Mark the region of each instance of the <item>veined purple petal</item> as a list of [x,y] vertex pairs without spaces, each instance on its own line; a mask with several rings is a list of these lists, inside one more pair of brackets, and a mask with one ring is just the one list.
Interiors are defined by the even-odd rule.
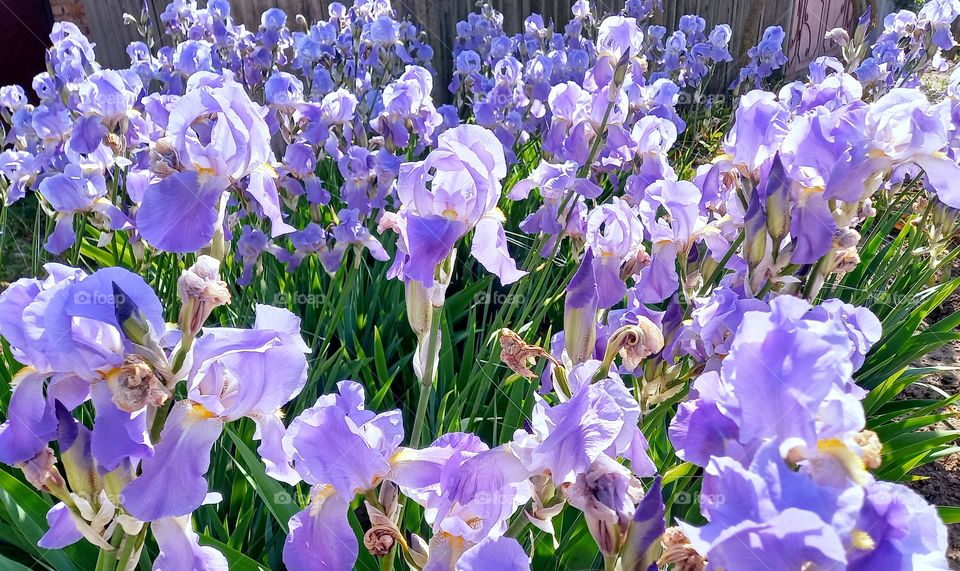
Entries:
[[507,242],[503,226],[500,220],[492,216],[485,216],[480,220],[475,229],[471,251],[473,256],[489,271],[499,277],[502,284],[506,285],[515,282],[528,273],[517,269],[516,263],[510,256],[507,246]]
[[151,530],[157,542],[160,552],[153,565],[153,571],[177,571],[189,569],[195,571],[228,571],[229,567],[226,559],[216,548],[208,546],[201,546],[198,541],[198,536],[191,528],[190,517],[166,517],[153,522]]
[[141,235],[152,245],[162,250],[177,253],[195,252],[209,243],[214,235],[218,218],[218,203],[223,192],[229,185],[228,179],[216,177],[202,177],[196,172],[189,171],[173,174],[149,186],[144,193],[144,197],[136,218],[137,227]]
[[59,502],[47,511],[46,518],[50,529],[38,540],[38,546],[45,549],[61,549],[79,541],[83,536],[76,526],[73,515],[66,504]]
[[353,568],[359,553],[359,547],[356,535],[350,525],[348,518],[349,503],[336,493],[331,486],[319,486],[313,489],[310,505],[292,517],[289,523],[289,532],[283,550],[283,562],[290,571],[309,571],[322,570],[339,571]]
[[143,521],[152,521],[166,517],[188,515],[202,504],[207,494],[208,486],[204,476],[209,466],[211,449],[222,431],[222,421],[198,405],[185,400],[174,405],[167,419],[154,455],[141,463],[142,474],[123,489],[123,505],[130,514]]

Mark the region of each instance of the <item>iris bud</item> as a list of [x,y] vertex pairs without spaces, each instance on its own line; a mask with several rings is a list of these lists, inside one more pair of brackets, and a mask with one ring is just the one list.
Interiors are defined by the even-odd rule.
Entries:
[[564,339],[567,355],[573,364],[579,364],[591,358],[595,348],[597,335],[596,330],[597,313],[599,309],[599,297],[593,271],[593,252],[588,248],[580,267],[567,287],[566,292],[564,311]]
[[220,261],[210,256],[201,255],[193,265],[182,273],[178,281],[178,293],[182,303],[179,321],[184,337],[193,338],[200,330],[214,308],[229,303],[231,296],[226,283],[220,279],[219,270]]
[[790,224],[790,182],[778,153],[774,158],[769,172],[767,175],[763,192],[765,199],[766,228],[775,245],[779,245],[789,232]]

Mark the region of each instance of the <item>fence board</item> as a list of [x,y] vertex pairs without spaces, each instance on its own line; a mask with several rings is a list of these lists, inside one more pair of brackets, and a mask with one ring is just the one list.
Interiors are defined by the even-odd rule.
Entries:
[[[135,27],[123,25],[122,13],[129,13],[139,17],[145,4],[140,0],[83,0],[87,20],[90,30],[91,39],[96,45],[96,52],[100,63],[111,68],[125,67],[129,65],[129,59],[126,54],[126,48],[130,42],[141,39]],[[160,37],[158,28],[156,36]]]

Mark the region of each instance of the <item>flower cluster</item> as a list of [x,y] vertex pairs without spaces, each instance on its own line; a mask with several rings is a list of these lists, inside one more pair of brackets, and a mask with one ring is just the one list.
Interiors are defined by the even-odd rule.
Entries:
[[[219,501],[220,493],[209,491],[205,476],[214,444],[227,423],[246,417],[257,423],[260,452],[270,472],[282,478],[288,470],[282,446],[284,428],[279,415],[281,407],[296,396],[307,382],[306,346],[299,333],[299,319],[287,310],[258,305],[256,322],[251,330],[202,326],[215,307],[230,303],[230,294],[220,277],[218,260],[203,256],[179,278],[180,325],[171,328],[163,321],[161,301],[141,277],[121,268],[105,268],[91,274],[61,264],[48,264],[46,279],[21,278],[0,295],[0,332],[23,367],[15,379],[7,419],[0,430],[0,461],[21,468],[28,481],[60,500],[46,516],[51,528],[39,541],[47,549],[63,548],[83,538],[110,552],[125,552],[128,560],[137,561],[149,522],[161,551],[154,568],[216,568],[227,563],[217,550],[199,545],[188,516],[205,503]],[[74,419],[71,413],[90,402],[96,415],[92,429]],[[111,538],[121,528],[126,535],[123,545],[111,545]],[[51,445],[55,443],[60,453],[61,472]],[[177,399],[178,386],[185,386],[186,398]],[[177,482],[174,494],[168,483]]]

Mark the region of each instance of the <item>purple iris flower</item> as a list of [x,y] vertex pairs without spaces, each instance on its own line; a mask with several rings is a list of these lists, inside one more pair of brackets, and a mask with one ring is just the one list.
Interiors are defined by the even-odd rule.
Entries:
[[359,551],[357,540],[348,520],[349,503],[356,494],[373,488],[390,473],[391,461],[403,438],[402,416],[399,410],[378,414],[364,408],[365,395],[362,386],[352,381],[338,382],[338,393],[322,396],[313,407],[306,410],[291,423],[283,439],[283,447],[291,457],[293,469],[311,486],[310,505],[291,519],[290,532],[285,543],[283,558],[287,567],[295,571],[315,568],[318,564],[332,568],[349,568],[353,566]]
[[538,397],[531,420],[532,433],[518,431],[514,437],[514,446],[518,455],[532,474],[549,474],[557,485],[574,482],[579,474],[587,472],[592,464],[603,454],[611,458],[624,457],[630,459],[632,472],[642,475],[653,475],[655,468],[646,453],[647,444],[638,427],[640,419],[640,406],[618,376],[614,374],[595,383],[591,383],[600,366],[600,361],[588,361],[575,367],[570,376],[570,387],[572,395],[555,406]]
[[923,168],[928,181],[940,200],[952,207],[960,207],[960,197],[953,182],[960,174],[960,169],[955,160],[945,153],[948,129],[951,124],[949,104],[930,104],[923,93],[915,89],[895,88],[870,105],[864,118],[862,141],[853,141],[854,147],[835,168],[828,180],[826,193],[830,196],[851,202],[859,200],[875,191],[883,178],[877,174],[889,173],[896,165],[916,164]]
[[598,291],[600,307],[606,309],[622,301],[627,291],[625,278],[634,274],[648,257],[643,245],[644,229],[637,215],[625,200],[614,197],[611,203],[598,206],[590,215],[587,222],[586,245],[593,253],[593,269]]
[[946,529],[935,508],[915,492],[902,485],[877,481],[867,487],[863,506],[857,520],[856,529],[864,534],[856,549],[851,550],[848,560],[849,569],[861,571],[872,569],[912,566],[916,568],[944,570],[948,568],[944,555],[948,546]]
[[501,536],[506,530],[508,518],[531,498],[532,489],[529,480],[530,474],[509,444],[490,449],[473,435],[461,433],[446,434],[424,450],[403,449],[396,457],[391,477],[404,494],[424,506],[427,519],[435,534],[445,534],[462,539],[469,544],[475,544],[490,536]]
[[755,172],[767,161],[773,157],[787,131],[787,125],[790,115],[788,109],[776,99],[776,95],[760,90],[754,90],[743,95],[736,111],[734,124],[724,141],[724,149],[732,156],[735,163],[744,165],[751,171]]
[[[586,205],[584,199],[597,199],[603,190],[589,179],[577,177],[578,165],[572,161],[556,164],[543,160],[533,171],[529,177],[516,183],[510,190],[507,197],[514,201],[527,199],[533,189],[538,189],[543,202],[541,206],[521,222],[520,227],[523,231],[533,234],[541,232],[550,236],[540,254],[545,257],[550,255],[559,239],[565,235],[579,237],[583,236],[586,228]],[[565,201],[568,203],[564,212],[559,212]]]
[[[864,393],[851,380],[854,364],[862,362],[862,355],[879,336],[879,325],[873,315],[859,314],[841,304],[831,303],[828,309],[814,309],[805,301],[787,296],[772,299],[769,309],[745,307],[718,373],[705,373],[693,384],[693,400],[682,404],[668,432],[681,457],[703,466],[711,456],[736,456],[747,462],[761,442],[772,441],[778,443],[784,455],[792,452],[799,457],[832,455],[831,447],[822,448],[824,442],[845,442],[863,428],[863,411],[857,401]],[[832,462],[812,463],[811,471],[817,472]],[[850,478],[862,478],[856,470],[850,470]],[[860,447],[843,444],[844,449]]]
[[26,194],[28,188],[30,188],[39,168],[36,158],[30,152],[8,149],[0,153],[0,175],[6,179],[7,188],[5,194],[3,204],[8,206],[23,198]]
[[[11,397],[11,410],[2,432],[10,463],[22,462],[53,438],[56,431],[55,402],[71,410],[91,398],[98,414],[92,437],[92,452],[99,465],[109,472],[125,460],[148,457],[154,452],[146,436],[146,408],[119,407],[121,402],[127,404],[115,382],[124,369],[127,356],[159,346],[166,328],[159,300],[143,279],[121,268],[105,268],[88,277],[78,270],[57,265],[47,265],[51,276],[46,280],[25,280],[13,285],[0,299],[4,319],[0,324],[3,336],[12,344],[15,356],[31,366],[23,371],[24,378]],[[139,334],[132,340],[131,321]]]
[[55,229],[48,237],[44,247],[52,253],[59,254],[71,247],[76,241],[76,235],[73,226],[74,216],[79,213],[94,213],[103,217],[105,221],[104,227],[114,231],[127,229],[132,227],[128,218],[113,204],[106,199],[107,191],[104,176],[97,174],[87,175],[79,165],[69,164],[62,174],[56,174],[44,179],[40,184],[38,190],[41,194],[57,212]]
[[272,167],[269,130],[263,118],[264,110],[253,103],[240,84],[228,80],[218,87],[201,87],[193,89],[174,103],[166,129],[184,171],[173,173],[148,188],[137,215],[137,227],[144,238],[159,249],[175,252],[193,252],[207,245],[213,237],[220,222],[219,207],[221,196],[229,187],[246,178],[245,194],[258,204],[264,216],[271,221],[273,235],[277,236],[294,230],[283,220]]
[[302,82],[295,76],[286,72],[276,71],[270,77],[264,85],[264,94],[266,102],[270,106],[281,110],[287,113],[292,113],[298,103],[303,102],[304,92],[304,87]]
[[470,231],[475,229],[471,253],[486,268],[508,285],[526,274],[518,270],[508,251],[502,215],[496,208],[502,191],[500,182],[506,174],[506,164],[502,147],[490,131],[474,125],[462,125],[441,134],[437,148],[423,161],[402,164],[396,191],[402,206],[394,220],[388,222],[401,237],[400,251],[391,271],[392,275],[402,275],[404,279],[418,281],[429,287],[433,284],[437,266],[452,253],[458,240]]
[[[165,425],[153,457],[142,462],[140,476],[124,488],[124,508],[142,521],[189,514],[200,505],[208,493],[204,475],[209,465],[210,450],[221,432],[223,424],[247,416],[257,424],[256,438],[262,441],[258,450],[272,476],[285,481],[299,481],[299,477],[290,467],[281,443],[284,429],[280,416],[281,407],[299,393],[306,381],[306,354],[310,351],[301,338],[299,319],[285,309],[258,305],[254,328],[248,330],[221,328],[206,329],[193,348],[193,365],[187,377],[188,398],[175,404]],[[178,481],[177,493],[172,493],[162,482]]]
[[700,213],[701,191],[694,184],[686,181],[660,180],[647,187],[637,210],[652,244],[649,263],[638,272],[635,289],[636,296],[644,303],[655,303],[668,298],[676,292],[680,284],[676,268],[677,259],[684,261],[688,252],[707,227],[705,217]]
[[864,494],[859,488],[835,489],[818,487],[807,476],[793,472],[780,457],[775,444],[768,444],[761,449],[749,469],[731,458],[714,458],[706,468],[701,496],[701,510],[710,522],[699,529],[681,522],[681,527],[697,551],[708,558],[712,565],[733,568],[763,565],[786,569],[798,568],[810,563],[825,567],[842,566],[847,562],[843,536],[851,533],[850,525]]

